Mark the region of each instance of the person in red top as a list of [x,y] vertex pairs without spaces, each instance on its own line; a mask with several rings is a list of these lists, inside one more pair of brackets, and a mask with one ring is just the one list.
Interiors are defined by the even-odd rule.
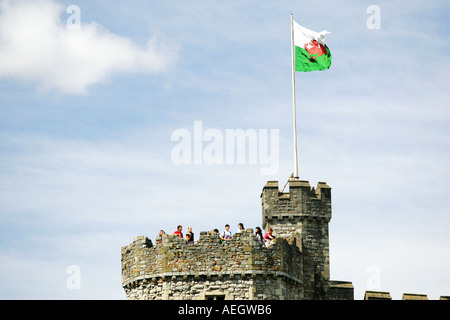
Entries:
[[179,237],[183,238],[183,233],[180,231],[182,231],[182,227],[180,224],[177,228],[177,231],[174,232],[174,235],[178,235]]
[[273,234],[272,236],[273,229],[272,228],[268,228],[268,232],[266,233],[264,237],[266,244],[266,245],[271,244],[271,242],[276,238]]

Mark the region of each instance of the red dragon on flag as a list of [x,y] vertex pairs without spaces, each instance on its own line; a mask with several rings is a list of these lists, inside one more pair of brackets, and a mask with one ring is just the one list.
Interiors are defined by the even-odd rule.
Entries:
[[308,52],[310,62],[315,62],[311,59],[315,59],[314,60],[318,57],[325,55],[324,60],[326,60],[327,56],[327,47],[319,43],[315,40],[313,40],[310,42],[304,45],[305,50]]

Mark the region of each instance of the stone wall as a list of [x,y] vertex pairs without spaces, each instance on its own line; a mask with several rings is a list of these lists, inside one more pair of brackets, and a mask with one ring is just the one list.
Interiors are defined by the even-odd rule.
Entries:
[[[364,296],[364,300],[392,300],[392,298],[389,292],[373,291],[366,291]],[[403,292],[402,299],[403,300],[429,300],[427,295],[426,294],[404,293]],[[439,300],[450,300],[450,296],[440,296]]]
[[247,229],[246,232],[234,234],[232,239],[226,243],[222,243],[218,235],[214,232],[201,232],[199,240],[193,244],[188,244],[181,238],[168,234],[157,240],[162,242],[155,245],[148,238],[139,237],[131,244],[122,248],[122,282],[128,299],[207,299],[211,298],[236,300],[241,299],[303,299],[302,272],[302,257],[299,249],[293,242],[289,243],[286,239],[278,238],[271,247],[266,247],[258,242],[251,229]]

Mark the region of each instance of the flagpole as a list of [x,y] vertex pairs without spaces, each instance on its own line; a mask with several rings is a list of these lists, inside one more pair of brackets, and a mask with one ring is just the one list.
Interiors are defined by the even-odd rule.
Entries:
[[293,100],[293,119],[294,141],[294,178],[298,178],[299,177],[298,172],[298,167],[297,144],[297,139],[296,116],[296,106],[295,83],[295,53],[294,38],[293,19],[293,15],[291,12],[291,39],[292,61],[292,78]]

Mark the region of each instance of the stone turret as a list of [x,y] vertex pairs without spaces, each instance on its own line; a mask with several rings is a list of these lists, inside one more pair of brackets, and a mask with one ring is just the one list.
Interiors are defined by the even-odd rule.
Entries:
[[331,218],[331,188],[324,182],[319,182],[316,189],[311,187],[308,181],[296,180],[289,180],[289,192],[279,192],[278,181],[268,181],[261,193],[263,229],[273,228],[275,237],[293,238],[303,254],[303,281],[305,298],[312,299],[326,299],[330,283],[329,256],[329,245],[328,224]]

